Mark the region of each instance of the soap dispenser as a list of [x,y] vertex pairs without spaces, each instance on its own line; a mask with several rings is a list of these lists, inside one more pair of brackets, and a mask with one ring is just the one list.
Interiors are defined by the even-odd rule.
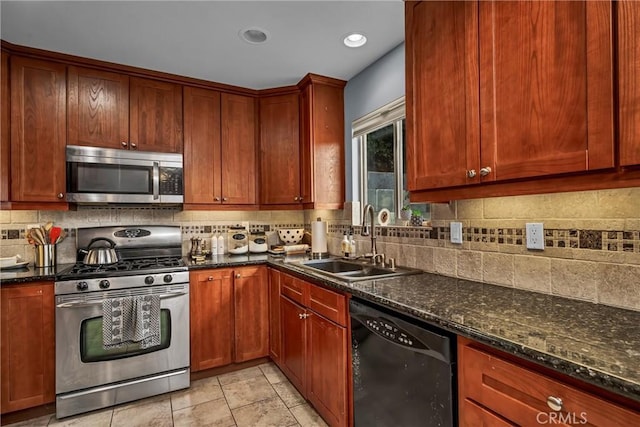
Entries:
[[350,252],[350,243],[348,237],[347,232],[345,232],[341,244],[341,251],[343,254],[345,258],[349,258]]

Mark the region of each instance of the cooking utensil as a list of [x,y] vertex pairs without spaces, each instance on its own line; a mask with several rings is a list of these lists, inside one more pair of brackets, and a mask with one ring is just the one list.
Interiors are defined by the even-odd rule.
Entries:
[[[91,240],[88,245],[87,250],[81,249],[81,252],[86,252],[83,262],[86,265],[107,265],[116,263],[119,259],[115,249],[116,243],[108,238],[100,237]],[[109,243],[109,247],[93,247],[94,244],[100,241],[105,241]]]
[[60,243],[66,238],[67,234],[65,230],[63,229],[61,229],[60,234],[56,242],[56,243]]
[[39,228],[32,228],[30,231],[30,237],[34,240],[36,245],[43,245],[47,244],[47,240],[46,239],[42,227],[37,227]]
[[53,225],[53,222],[50,221],[45,224],[44,229],[47,233],[48,232],[52,229]]
[[61,234],[62,229],[59,227],[52,227],[49,232],[49,239],[51,244],[56,244]]

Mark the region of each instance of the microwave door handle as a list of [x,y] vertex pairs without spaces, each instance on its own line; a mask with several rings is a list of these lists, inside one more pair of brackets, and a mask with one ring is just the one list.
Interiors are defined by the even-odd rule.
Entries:
[[153,162],[153,174],[152,178],[153,194],[153,200],[158,200],[159,198],[160,177],[159,170],[159,162]]

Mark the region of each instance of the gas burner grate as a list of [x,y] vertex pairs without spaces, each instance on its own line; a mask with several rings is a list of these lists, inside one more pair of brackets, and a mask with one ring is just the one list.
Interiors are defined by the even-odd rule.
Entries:
[[176,257],[160,257],[156,258],[148,258],[129,260],[123,260],[114,264],[104,265],[86,265],[81,263],[77,263],[66,273],[69,275],[77,275],[99,273],[114,273],[128,271],[137,271],[157,269],[162,268],[183,267],[184,265],[182,258]]

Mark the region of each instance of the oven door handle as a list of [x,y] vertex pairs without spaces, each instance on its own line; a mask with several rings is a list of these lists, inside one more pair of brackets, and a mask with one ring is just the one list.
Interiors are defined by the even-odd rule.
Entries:
[[157,200],[159,199],[160,183],[159,162],[153,162],[153,174],[152,178],[153,192],[153,200]]
[[[73,301],[70,301],[55,305],[58,308],[66,308],[85,307],[98,305],[102,305],[104,300],[88,301],[77,300]],[[180,296],[187,295],[187,292],[168,292],[170,293],[160,294],[160,299],[162,300],[166,299]]]

